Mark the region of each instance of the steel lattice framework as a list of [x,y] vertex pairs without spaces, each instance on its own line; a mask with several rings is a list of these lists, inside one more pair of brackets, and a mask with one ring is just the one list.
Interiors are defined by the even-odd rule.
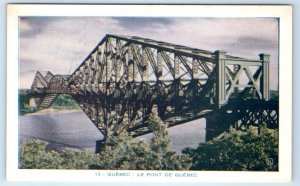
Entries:
[[[163,121],[167,121],[169,127],[203,117],[210,111],[218,112],[226,107],[233,100],[242,103],[249,100],[257,100],[262,105],[269,100],[269,54],[260,54],[260,60],[251,60],[227,55],[225,51],[218,51],[212,52],[134,36],[106,35],[81,64],[71,75],[54,75],[49,72],[45,75],[37,72],[31,88],[31,93],[36,99],[37,108],[42,109],[50,107],[59,94],[70,94],[77,101],[81,108],[102,133],[105,137],[109,133],[117,134],[121,130],[126,129],[132,136],[136,136],[151,132],[147,127],[147,121],[151,112],[156,109]],[[252,122],[250,112],[254,109],[253,105],[243,109],[234,109],[238,116],[234,122],[247,123]],[[269,122],[271,112],[278,122],[278,106],[270,109],[265,107],[260,111],[254,111],[254,115],[265,113],[262,122]]]

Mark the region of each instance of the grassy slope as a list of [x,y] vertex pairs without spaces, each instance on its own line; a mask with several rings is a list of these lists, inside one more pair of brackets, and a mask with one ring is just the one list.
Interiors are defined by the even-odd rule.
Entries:
[[60,94],[54,102],[51,107],[52,108],[62,110],[66,109],[69,110],[79,109],[79,107],[75,100],[69,95],[65,94]]

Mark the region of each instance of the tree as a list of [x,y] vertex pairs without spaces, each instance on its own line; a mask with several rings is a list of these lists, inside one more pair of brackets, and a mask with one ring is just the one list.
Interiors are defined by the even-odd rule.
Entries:
[[32,113],[37,111],[37,109],[33,107],[30,107],[29,104],[30,98],[28,94],[28,90],[22,89],[20,89],[19,92],[19,114],[22,115],[29,113]]
[[99,156],[87,151],[82,151],[66,150],[62,152],[59,152],[51,150],[46,150],[47,143],[43,141],[39,140],[33,140],[22,144],[20,152],[20,168],[25,169],[88,169],[90,164],[99,159]]
[[151,140],[150,147],[151,151],[154,153],[152,158],[153,158],[152,162],[155,162],[157,169],[168,170],[187,170],[191,166],[191,162],[189,157],[185,155],[179,155],[175,152],[173,152],[169,150],[170,146],[170,140],[168,135],[167,126],[166,124],[162,122],[157,113],[158,112],[153,112],[155,113],[151,113],[149,120],[149,127],[153,132],[154,136]]
[[226,132],[222,138],[215,138],[211,141],[200,145],[197,149],[192,149],[188,148],[183,151],[183,153],[189,155],[192,159],[193,164],[191,168],[193,170],[236,170],[263,171],[278,171],[278,149],[279,139],[278,130],[268,129],[264,123],[259,129],[252,127],[243,131],[230,128],[229,132]]
[[60,165],[62,160],[61,159],[59,153],[58,153],[54,151],[45,151],[46,146],[46,142],[39,140],[34,140],[29,142],[21,144],[20,157],[20,168],[35,169],[55,169],[59,168]]
[[141,141],[137,141],[128,135],[126,131],[122,131],[118,136],[108,136],[104,145],[103,150],[99,153],[100,159],[90,168],[101,169],[111,169],[134,170],[187,170],[191,166],[190,159],[185,155],[179,155],[169,150],[170,145],[170,141],[168,137],[168,133],[166,129],[166,125],[162,122],[157,113],[151,113],[148,124],[150,129],[153,131],[154,136],[150,143],[150,144]]

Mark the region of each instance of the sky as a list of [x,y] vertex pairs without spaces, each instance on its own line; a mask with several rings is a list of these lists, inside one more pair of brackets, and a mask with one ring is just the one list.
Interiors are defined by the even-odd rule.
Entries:
[[270,66],[270,90],[278,90],[278,20],[275,18],[175,18],[119,17],[21,17],[19,24],[19,56],[20,88],[30,88],[36,71],[50,71],[54,74],[71,74],[82,62],[91,51],[100,41],[107,34],[138,36],[171,43],[202,49],[213,51],[218,50],[225,50],[228,54],[253,59],[259,59],[258,55],[261,53],[268,53],[271,55]]

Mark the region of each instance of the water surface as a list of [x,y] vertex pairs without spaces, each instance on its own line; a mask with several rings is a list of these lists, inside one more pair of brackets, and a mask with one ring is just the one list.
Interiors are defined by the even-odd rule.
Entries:
[[[48,148],[60,150],[66,147],[73,148],[90,150],[94,153],[95,149],[96,141],[102,139],[103,137],[96,127],[82,111],[77,111],[79,112],[44,114],[45,113],[30,115],[20,116],[19,129],[19,141],[22,142],[29,139],[38,139],[46,141],[49,143]],[[205,119],[199,119],[185,124],[173,127],[168,129],[170,139],[172,144],[171,149],[178,152],[187,147],[197,147],[201,143],[205,141]],[[152,138],[153,134],[148,134],[135,139],[139,140],[148,141]]]

